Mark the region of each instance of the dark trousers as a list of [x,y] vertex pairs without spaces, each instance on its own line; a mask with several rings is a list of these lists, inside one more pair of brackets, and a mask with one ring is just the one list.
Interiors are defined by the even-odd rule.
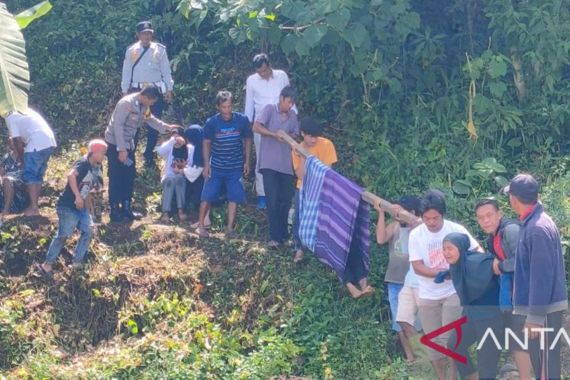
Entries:
[[109,195],[109,200],[110,204],[132,200],[134,186],[134,182],[136,175],[136,161],[134,151],[128,149],[128,157],[132,160],[132,164],[129,167],[118,160],[118,153],[116,145],[108,143],[107,157],[108,159]]
[[269,231],[270,239],[279,242],[284,242],[289,238],[288,223],[288,214],[294,193],[295,185],[295,176],[286,174],[269,169],[261,169],[267,204],[267,214],[269,222]]
[[[157,144],[159,133],[158,131],[152,128],[145,124],[147,135],[147,142],[145,150],[143,154],[144,158],[146,162],[153,162],[154,158],[154,150]],[[166,106],[163,95],[161,95],[155,104],[150,108],[152,114],[156,117],[160,119],[164,110],[165,110]],[[138,145],[141,129],[139,128],[136,133],[134,138],[135,146],[135,150]],[[130,88],[129,93],[140,91],[140,88]]]
[[501,351],[496,345],[493,339],[488,336],[480,350],[476,350],[477,358],[477,365],[473,364],[473,359],[469,353],[469,349],[473,344],[477,344],[483,337],[488,328],[492,329],[496,337],[500,340],[503,335],[503,321],[501,317],[492,318],[479,320],[470,318],[468,314],[468,319],[467,323],[461,326],[462,334],[461,341],[456,349],[457,336],[455,330],[451,333],[447,346],[452,350],[463,356],[467,357],[467,363],[463,364],[459,362],[455,362],[459,373],[464,380],[469,375],[478,371],[480,380],[496,379],[497,373],[497,368],[500,357]]
[[544,344],[544,350],[540,350],[540,336],[534,339],[529,339],[529,352],[536,380],[541,379],[541,375],[544,371],[544,379],[561,379],[561,342],[566,340],[561,336],[554,348],[550,349],[553,342],[556,336],[559,332],[562,326],[563,311],[547,314],[545,328],[552,328],[553,332],[543,332],[545,337]]
[[204,177],[201,175],[193,182],[186,181],[186,208],[189,209],[193,207],[198,211],[200,204],[201,200],[201,196],[204,185]]

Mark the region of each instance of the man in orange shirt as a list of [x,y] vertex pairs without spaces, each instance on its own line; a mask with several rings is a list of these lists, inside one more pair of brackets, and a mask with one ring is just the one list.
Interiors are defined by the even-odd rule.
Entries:
[[[322,128],[317,121],[310,117],[305,117],[300,122],[300,131],[303,138],[301,146],[307,150],[324,164],[330,167],[337,162],[337,155],[334,145],[329,139],[322,137]],[[292,156],[292,161],[295,174],[298,178],[296,188],[294,200],[295,204],[295,211],[293,225],[294,247],[295,251],[294,262],[297,263],[303,259],[303,250],[299,235],[299,191],[302,185],[302,181],[304,174],[304,170],[305,158],[293,149]]]

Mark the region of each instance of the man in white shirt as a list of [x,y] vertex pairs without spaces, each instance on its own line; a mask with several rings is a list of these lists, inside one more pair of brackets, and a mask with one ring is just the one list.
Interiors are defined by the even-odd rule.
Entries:
[[[440,272],[448,270],[449,266],[443,254],[443,240],[446,235],[452,232],[460,232],[469,236],[471,243],[470,249],[482,251],[479,244],[463,226],[445,219],[446,207],[443,193],[437,190],[428,190],[422,199],[421,215],[423,224],[411,231],[409,238],[409,259],[418,278],[419,290],[418,310],[421,323],[425,333],[429,333],[460,318],[462,309],[452,281],[448,278],[439,283],[433,281]],[[446,380],[446,359],[441,353],[429,348],[428,355],[438,379]],[[441,346],[446,347],[450,331],[433,339],[433,341]],[[450,371],[450,378],[457,378],[457,370],[452,359],[449,359]]]
[[[282,89],[289,84],[289,79],[287,74],[283,70],[272,69],[267,54],[261,53],[253,57],[253,63],[256,73],[251,75],[247,78],[246,87],[245,114],[248,118],[251,125],[261,113],[261,110],[268,104],[277,104]],[[263,183],[263,176],[258,170],[258,162],[256,162],[256,181],[257,205],[258,209],[266,209],[265,193]],[[254,133],[254,141],[256,153],[256,161],[258,160],[261,137],[259,133]]]
[[35,216],[40,214],[38,203],[44,176],[47,168],[47,163],[57,144],[53,132],[48,124],[42,116],[32,109],[28,109],[25,113],[14,112],[4,117],[11,137],[18,162],[23,163],[23,171],[22,178],[26,186],[30,200],[30,205],[24,211],[24,215],[29,216]]

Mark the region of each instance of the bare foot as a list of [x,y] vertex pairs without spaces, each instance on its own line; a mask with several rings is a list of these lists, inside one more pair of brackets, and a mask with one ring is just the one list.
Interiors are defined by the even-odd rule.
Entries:
[[364,278],[362,278],[359,282],[359,286],[361,290],[363,290],[367,288],[368,286],[368,281],[366,277]]
[[363,294],[364,293],[353,284],[349,282],[349,283],[346,284],[347,289],[352,297],[356,299],[361,297]]
[[160,221],[163,223],[169,223],[170,219],[168,213],[163,213],[161,216]]
[[303,250],[297,250],[295,253],[293,261],[294,263],[298,263],[303,260],[304,254]]
[[375,291],[376,290],[372,287],[368,285],[367,287],[362,290],[361,298],[362,297],[367,297],[372,295]]

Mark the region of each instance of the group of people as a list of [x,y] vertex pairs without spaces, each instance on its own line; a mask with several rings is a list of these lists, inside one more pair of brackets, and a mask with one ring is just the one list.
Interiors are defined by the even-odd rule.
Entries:
[[[321,125],[311,117],[298,118],[295,105],[297,94],[284,71],[273,69],[266,54],[257,54],[253,60],[254,73],[246,80],[245,113],[234,112],[232,92],[218,91],[215,100],[216,112],[203,126],[195,125],[186,128],[160,120],[165,104],[172,101],[173,82],[165,46],[152,41],[154,31],[148,20],[137,24],[138,41],[126,50],[121,87],[123,95],[113,111],[103,137],[89,141],[86,155],[74,164],[67,177],[67,184],[57,203],[59,228],[49,247],[46,260],[37,267],[44,276],[52,276],[54,264],[67,238],[78,228],[81,234],[74,253],[73,266],[80,266],[85,259],[91,238],[93,221],[88,205],[89,195],[103,187],[102,163],[107,158],[108,190],[111,222],[120,223],[140,218],[132,207],[136,170],[136,152],[140,127],[149,127],[144,155],[146,167],[155,165],[155,153],[163,159],[161,220],[167,222],[173,213],[182,221],[188,220],[187,203],[199,208],[198,220],[192,227],[200,237],[209,237],[209,210],[224,195],[228,202],[226,237],[236,237],[236,207],[247,200],[242,178],[249,176],[253,163],[251,157],[254,144],[257,208],[266,209],[269,229],[268,247],[288,246],[290,238],[288,216],[293,202],[295,212],[292,231],[295,263],[303,259],[304,248],[299,237],[299,192],[303,185],[305,157],[301,150],[308,152],[330,168],[338,160],[334,144],[324,137]],[[505,219],[495,199],[484,199],[475,206],[476,219],[489,238],[483,247],[462,225],[446,219],[446,205],[442,192],[430,190],[421,198],[405,195],[395,205],[394,222],[387,224],[383,209],[377,204],[378,218],[376,234],[378,244],[388,243],[389,261],[385,276],[394,329],[398,334],[408,360],[413,361],[418,350],[410,343],[420,330],[429,333],[465,315],[469,318],[463,335],[446,333],[435,338],[436,343],[450,347],[468,357],[470,345],[480,340],[488,328],[498,331],[507,327],[520,334],[526,329],[545,327],[554,329],[545,336],[549,342],[561,326],[563,311],[567,309],[565,269],[558,230],[538,200],[539,185],[530,174],[515,176],[506,190],[512,207],[520,220]],[[38,199],[48,160],[57,144],[49,126],[37,112],[30,109],[24,113],[15,112],[6,116],[12,150],[4,159],[0,173],[4,192],[2,216],[23,207],[14,189],[26,186],[29,205],[23,212],[27,215],[39,215]],[[435,350],[429,349],[428,354],[438,379],[457,378],[457,370],[465,379],[495,378],[500,351],[489,342],[477,350],[479,369],[470,358],[466,365],[448,360]],[[542,350],[533,332],[529,349],[511,348],[522,380],[542,376],[560,378],[560,348]],[[361,298],[374,290],[365,282],[346,285],[352,296]],[[406,224],[398,217],[402,210],[418,215],[416,223]],[[286,135],[301,139],[300,147],[294,148],[284,140]],[[169,134],[157,148],[159,133]]]
[[[406,195],[397,202],[394,222],[386,224],[384,210],[377,204],[379,215],[376,231],[378,244],[389,244],[389,262],[385,277],[393,323],[392,328],[398,333],[407,361],[414,361],[418,352],[414,337],[422,330],[426,334],[437,330],[465,316],[468,322],[460,329],[443,333],[432,339],[435,343],[468,358],[465,364],[456,361],[431,348],[427,352],[438,380],[457,378],[457,372],[465,379],[496,379],[502,345],[514,334],[509,347],[521,379],[561,379],[560,349],[562,342],[554,340],[562,328],[563,314],[568,308],[564,257],[558,228],[545,211],[539,199],[539,184],[531,174],[518,174],[503,191],[508,194],[512,211],[518,216],[518,220],[506,219],[495,198],[483,199],[476,204],[474,214],[481,228],[488,236],[483,246],[461,225],[446,219],[446,205],[443,193],[430,189],[421,199]],[[404,224],[398,217],[402,209],[421,217],[412,225]],[[470,355],[473,344],[477,344],[477,365]],[[484,338],[490,332],[497,340]]]

